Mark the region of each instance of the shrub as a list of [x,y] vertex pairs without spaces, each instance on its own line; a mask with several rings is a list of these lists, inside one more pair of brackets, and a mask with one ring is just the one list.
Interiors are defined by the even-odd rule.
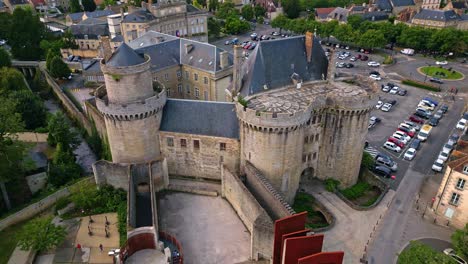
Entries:
[[63,197],[59,199],[58,199],[55,205],[55,212],[57,212],[57,211],[62,209],[66,207],[71,201],[69,197]]
[[439,92],[439,88],[434,86],[419,82],[412,80],[410,80],[406,79],[408,80],[403,80],[402,83],[406,85],[414,86],[415,87],[424,89],[435,92]]
[[374,165],[375,164],[374,159],[369,153],[364,151],[363,154],[361,163],[361,167],[369,169],[372,169]]
[[359,182],[354,185],[348,188],[341,191],[341,192],[347,199],[352,200],[353,200],[360,197],[364,195],[365,192],[371,188],[370,184],[369,184],[365,182]]
[[337,180],[329,178],[330,179],[326,179],[325,182],[326,187],[325,187],[327,191],[331,192],[335,192],[340,184],[341,183]]
[[127,238],[127,206],[126,202],[121,202],[119,206],[117,211],[118,219],[118,229],[120,240],[120,246],[121,246],[126,242]]
[[384,64],[392,64],[393,62],[393,57],[389,55],[386,55],[384,60],[383,63]]

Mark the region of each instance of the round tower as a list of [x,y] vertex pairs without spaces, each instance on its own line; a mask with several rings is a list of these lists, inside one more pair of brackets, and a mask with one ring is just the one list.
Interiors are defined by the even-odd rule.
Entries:
[[160,149],[158,135],[163,110],[166,100],[166,94],[162,85],[153,83],[150,68],[151,64],[149,56],[141,56],[124,43],[107,59],[101,60],[100,64],[105,80],[105,87],[99,88],[96,92],[96,103],[99,110],[104,116],[112,158],[114,163],[141,163],[157,159],[160,155]]

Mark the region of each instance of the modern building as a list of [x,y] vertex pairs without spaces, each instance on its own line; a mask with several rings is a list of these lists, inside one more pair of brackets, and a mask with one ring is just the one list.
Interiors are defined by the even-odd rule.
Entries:
[[452,154],[452,158],[447,164],[446,170],[433,205],[433,209],[437,215],[442,216],[447,219],[449,225],[453,226],[462,230],[468,222],[468,141],[459,140],[457,149]]

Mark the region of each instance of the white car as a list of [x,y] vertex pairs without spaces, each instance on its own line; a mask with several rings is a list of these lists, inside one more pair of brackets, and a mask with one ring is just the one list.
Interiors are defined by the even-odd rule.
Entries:
[[443,168],[443,165],[444,161],[440,159],[438,159],[433,163],[432,167],[432,171],[433,170],[437,172],[441,172]]
[[407,129],[414,133],[416,133],[416,129],[409,125],[405,123],[400,123],[399,126],[399,128],[403,128],[402,127]]
[[392,104],[388,103],[385,103],[381,108],[382,111],[386,112],[390,111],[391,107],[392,109]]
[[6,44],[6,40],[4,40],[0,39],[0,46],[2,46]]
[[368,66],[372,67],[376,67],[380,66],[380,63],[374,61],[370,61],[369,63],[368,61]]
[[435,63],[438,65],[446,65],[449,63],[446,61],[436,61]]
[[392,136],[394,138],[398,140],[404,144],[405,146],[408,142],[408,141],[406,137],[399,134],[394,133]]
[[406,139],[407,142],[408,140],[408,143],[411,139],[412,138],[405,133],[405,132],[397,130],[394,134],[395,135],[399,135]]
[[393,151],[398,153],[401,152],[401,148],[392,142],[386,141],[383,146],[385,148]]
[[456,126],[457,129],[464,130],[466,126],[467,122],[467,120],[463,118],[461,119],[460,119]]
[[379,75],[373,74],[372,74],[368,77],[374,80],[379,81],[382,79]]
[[443,253],[449,256],[458,264],[468,264],[467,261],[466,261],[457,255],[455,254],[455,250],[451,249],[452,248],[448,248],[443,250]]
[[397,94],[399,90],[399,87],[396,86],[392,88],[389,92],[391,94]]
[[447,161],[449,157],[450,153],[451,152],[447,152],[446,150],[444,150],[440,152],[438,158],[436,158],[444,161]]
[[404,159],[407,160],[412,160],[415,156],[417,151],[415,151],[417,150],[413,148],[409,148],[405,153],[404,155]]
[[382,107],[384,103],[382,101],[378,101],[375,107],[377,108],[375,109],[380,109]]

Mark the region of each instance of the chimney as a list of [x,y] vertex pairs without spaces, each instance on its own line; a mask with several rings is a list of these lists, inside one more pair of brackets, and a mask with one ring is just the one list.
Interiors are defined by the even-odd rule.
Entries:
[[185,46],[185,54],[189,54],[193,49],[193,47],[194,49],[193,44],[187,44],[183,45]]
[[307,31],[305,35],[305,47],[306,51],[307,61],[309,64],[311,61],[312,51],[313,47],[314,35],[312,32]]
[[229,55],[227,51],[222,51],[224,52],[220,52],[220,65],[221,69],[224,69],[228,67],[229,62],[228,57],[229,59]]
[[112,55],[112,49],[110,44],[110,40],[109,36],[100,36],[99,38],[101,45],[101,56],[104,60],[106,62]]
[[235,92],[239,92],[241,87],[241,75],[242,57],[242,53],[243,51],[242,46],[238,45],[234,45],[234,60],[233,79],[233,83],[232,87],[234,91]]

